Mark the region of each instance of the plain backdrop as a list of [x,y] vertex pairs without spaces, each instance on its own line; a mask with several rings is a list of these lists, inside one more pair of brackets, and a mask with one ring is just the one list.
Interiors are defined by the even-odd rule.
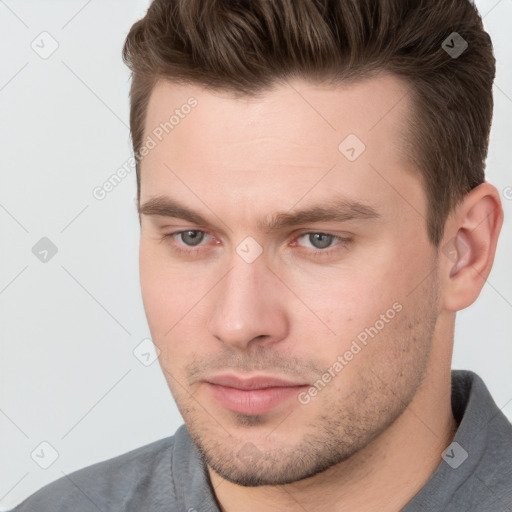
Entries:
[[[148,0],[92,0],[54,1],[0,0],[0,178],[0,326],[0,455],[0,509],[9,509],[40,487],[74,470],[114,456],[174,433],[182,421],[156,361],[148,366],[145,344],[137,348],[150,335],[142,305],[138,273],[138,245],[139,227],[134,204],[136,190],[134,171],[101,201],[92,193],[132,156],[128,125],[129,72],[120,59],[123,41],[131,25],[147,11]],[[498,68],[494,92],[495,108],[486,178],[501,191],[506,217],[493,270],[477,303],[458,314],[453,368],[471,369],[483,377],[499,406],[512,417],[512,238],[511,234],[512,192],[511,154],[512,114],[512,50],[511,38],[512,0],[480,0],[475,3],[484,17],[484,24],[493,39]],[[41,250],[48,261],[40,261]]]

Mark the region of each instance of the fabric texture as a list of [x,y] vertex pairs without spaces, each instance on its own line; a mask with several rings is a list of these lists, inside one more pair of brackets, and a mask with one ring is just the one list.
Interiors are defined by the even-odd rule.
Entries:
[[[203,462],[186,426],[182,425],[173,436],[154,442],[113,458],[76,471],[47,485],[33,494],[12,510],[12,512],[136,512],[220,512]],[[400,512],[512,512],[512,425],[498,408],[480,377],[469,371],[453,370],[452,375],[452,408],[459,425],[455,438],[429,481]]]

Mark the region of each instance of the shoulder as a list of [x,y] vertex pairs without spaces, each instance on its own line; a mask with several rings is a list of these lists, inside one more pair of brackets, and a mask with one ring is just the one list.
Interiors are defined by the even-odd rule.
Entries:
[[489,417],[486,425],[481,427],[487,431],[483,441],[483,449],[479,455],[480,459],[476,470],[470,480],[471,484],[466,491],[474,495],[475,500],[479,499],[486,505],[485,510],[489,512],[501,512],[505,510],[512,510],[512,425],[508,418],[496,407],[494,414]]
[[411,512],[439,510],[445,512],[476,511],[497,512],[512,511],[512,425],[496,404],[482,379],[472,371],[454,370],[452,374],[452,410],[459,426],[453,441],[441,457],[440,464],[428,482],[401,512]]
[[100,510],[104,512],[117,510],[136,509],[139,505],[142,510],[155,511],[164,510],[163,504],[167,503],[167,507],[175,501],[174,487],[171,470],[172,458],[175,436],[170,436],[115,457],[86,467],[64,476],[40,489],[22,502],[11,512],[57,512],[62,511],[87,512]]
[[[468,479],[460,489],[460,499],[466,503],[480,503],[483,509],[489,512],[507,510],[512,506],[512,424],[495,402],[483,381],[479,376],[471,372],[457,372],[461,389],[469,389],[469,399],[464,416],[469,420],[458,437],[461,445],[467,447]],[[463,471],[466,461],[456,470]]]

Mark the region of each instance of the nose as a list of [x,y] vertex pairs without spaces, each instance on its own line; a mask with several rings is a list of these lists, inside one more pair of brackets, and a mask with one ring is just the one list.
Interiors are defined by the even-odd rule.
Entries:
[[243,350],[254,344],[263,345],[271,345],[287,337],[289,322],[286,313],[284,290],[271,270],[266,265],[262,257],[250,264],[240,259],[236,262],[237,254],[234,261],[231,269],[215,289],[213,312],[208,323],[208,329],[213,336],[230,347]]

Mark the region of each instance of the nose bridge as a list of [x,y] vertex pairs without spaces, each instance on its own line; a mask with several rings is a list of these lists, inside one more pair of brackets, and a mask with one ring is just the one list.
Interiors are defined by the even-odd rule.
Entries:
[[259,304],[262,299],[262,293],[265,287],[265,281],[269,279],[265,274],[268,270],[262,260],[251,263],[247,263],[236,256],[233,261],[231,269],[219,290],[218,305],[226,326],[235,330],[237,325],[242,324],[249,325],[247,317],[249,310],[256,314],[259,309]]
[[209,325],[211,333],[220,340],[227,344],[243,348],[255,338],[264,339],[268,342],[277,340],[285,336],[287,325],[283,304],[278,299],[278,289],[274,281],[272,273],[267,267],[263,258],[258,258],[249,264],[235,253],[231,269],[216,289],[215,302]]

